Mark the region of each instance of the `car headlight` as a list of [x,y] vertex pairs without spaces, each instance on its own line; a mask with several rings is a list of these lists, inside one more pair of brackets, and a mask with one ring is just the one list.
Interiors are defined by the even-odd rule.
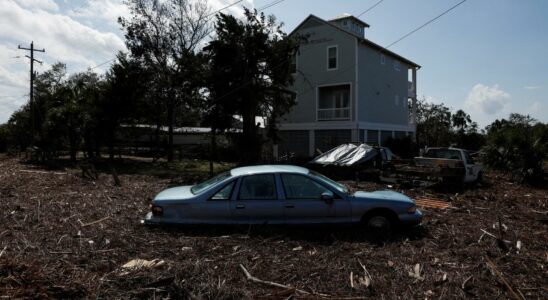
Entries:
[[417,207],[416,206],[412,206],[408,208],[407,211],[409,214],[414,214],[416,211]]
[[163,208],[161,206],[153,205],[151,207],[152,214],[155,216],[162,216],[163,214]]

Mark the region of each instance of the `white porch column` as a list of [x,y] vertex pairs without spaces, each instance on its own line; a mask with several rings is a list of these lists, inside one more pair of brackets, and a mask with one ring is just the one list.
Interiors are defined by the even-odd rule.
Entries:
[[417,120],[417,73],[417,69],[415,66],[412,70],[412,87],[413,91],[412,104],[412,124],[416,126]]
[[381,130],[377,130],[378,135],[378,139],[377,143],[378,141],[378,146],[381,146]]
[[355,129],[351,129],[351,142],[360,142],[359,137],[359,129],[357,128],[353,128]]

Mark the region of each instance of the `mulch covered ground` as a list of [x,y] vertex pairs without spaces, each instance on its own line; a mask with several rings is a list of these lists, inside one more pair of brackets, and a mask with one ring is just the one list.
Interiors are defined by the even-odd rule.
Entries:
[[[491,184],[457,190],[413,189],[402,190],[408,195],[448,201],[451,207],[444,209],[426,208],[423,226],[410,230],[404,230],[383,241],[368,237],[356,228],[325,229],[252,227],[238,228],[149,228],[139,223],[148,209],[149,199],[166,187],[184,182],[186,178],[163,179],[136,175],[120,175],[122,187],[115,187],[109,174],[101,174],[98,180],[82,179],[77,171],[48,171],[24,164],[10,158],[1,158],[0,163],[0,298],[205,298],[209,299],[244,298],[322,298],[420,299],[469,298],[497,299],[548,299],[548,251],[547,216],[548,190],[512,184],[503,177],[492,174],[485,179]],[[361,189],[388,188],[382,184],[362,182],[357,185]],[[122,266],[135,259],[147,260],[144,264],[131,267]]]

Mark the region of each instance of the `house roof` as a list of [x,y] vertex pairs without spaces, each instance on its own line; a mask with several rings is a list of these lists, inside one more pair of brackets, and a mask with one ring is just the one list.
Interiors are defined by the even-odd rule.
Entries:
[[[211,132],[211,128],[207,127],[173,127],[173,134],[207,134]],[[123,128],[138,128],[156,130],[156,125],[144,124],[121,124],[120,126]],[[168,126],[161,126],[158,131],[164,132],[168,132],[169,129]],[[241,132],[241,129],[237,128],[231,128],[226,131],[233,132]]]
[[330,26],[353,37],[358,39],[361,43],[369,46],[378,50],[382,53],[385,53],[394,57],[414,67],[421,68],[421,66],[408,59],[377,44],[365,38],[357,36],[341,28],[336,25],[314,15],[311,14],[306,18],[289,33],[289,36],[294,34],[304,23],[310,19],[315,19],[321,22],[326,25]]
[[371,26],[370,25],[359,19],[350,14],[346,13],[343,13],[330,19],[327,21],[333,21],[343,19],[350,19],[359,24],[367,28]]

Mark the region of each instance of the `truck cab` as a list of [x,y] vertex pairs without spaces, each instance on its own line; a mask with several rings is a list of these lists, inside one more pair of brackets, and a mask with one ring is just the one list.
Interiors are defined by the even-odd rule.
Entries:
[[481,166],[474,161],[467,150],[456,148],[427,148],[422,157],[416,158],[415,160],[417,164],[426,165],[433,165],[451,168],[464,168],[464,172],[462,180],[466,183],[478,181],[481,177]]

